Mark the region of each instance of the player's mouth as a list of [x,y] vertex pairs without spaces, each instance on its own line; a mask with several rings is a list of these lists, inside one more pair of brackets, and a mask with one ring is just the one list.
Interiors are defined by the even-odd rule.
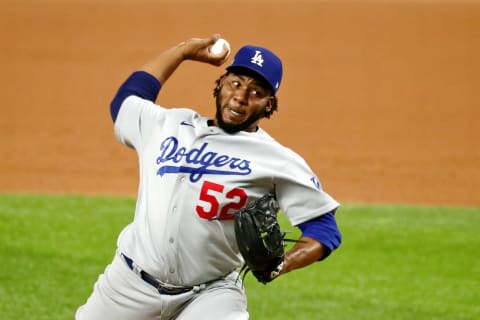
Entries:
[[226,107],[224,113],[224,120],[236,123],[242,122],[245,118],[246,117],[246,113],[239,110],[236,110],[230,107]]
[[229,109],[229,110],[232,114],[232,115],[237,117],[241,117],[245,114],[240,112],[239,112],[232,109]]

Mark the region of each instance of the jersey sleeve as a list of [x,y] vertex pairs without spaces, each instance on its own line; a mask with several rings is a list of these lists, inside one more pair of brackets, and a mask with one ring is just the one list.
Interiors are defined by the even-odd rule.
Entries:
[[279,200],[280,206],[290,221],[292,225],[296,225],[333,211],[339,206],[338,202],[326,192],[323,189],[319,179],[304,160],[298,154],[292,153],[287,165],[280,172],[275,180],[275,191]]
[[128,79],[122,84],[111,102],[110,109],[111,116],[113,121],[116,121],[117,116],[122,104],[125,99],[131,95],[135,95],[147,100],[154,102],[156,99],[161,88],[160,82],[152,75],[146,72],[142,71],[137,71],[132,73]]
[[321,260],[326,259],[333,251],[339,247],[342,241],[342,237],[335,219],[335,212],[333,211],[302,223],[298,225],[302,232],[302,236],[309,237],[314,239],[322,244],[326,248],[326,252],[324,256],[319,259]]
[[115,136],[119,142],[135,149],[139,151],[145,138],[149,136],[152,130],[154,124],[160,123],[164,120],[164,116],[166,109],[155,104],[151,101],[144,99],[134,95],[132,95],[124,100],[118,113],[114,126]]

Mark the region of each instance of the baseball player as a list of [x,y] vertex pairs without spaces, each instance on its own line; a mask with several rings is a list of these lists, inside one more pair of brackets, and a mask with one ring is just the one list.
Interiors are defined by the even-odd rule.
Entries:
[[193,38],[167,49],[130,76],[122,85],[111,103],[111,111],[116,138],[123,144],[135,150],[139,160],[139,191],[133,222],[124,228],[118,238],[118,248],[111,263],[99,277],[89,298],[76,312],[76,320],[169,319],[187,320],[218,319],[248,319],[247,302],[238,271],[243,261],[236,244],[233,223],[234,212],[267,193],[274,193],[282,210],[293,225],[302,230],[300,241],[286,254],[277,276],[324,259],[340,245],[341,237],[334,215],[339,203],[323,190],[318,179],[303,159],[293,151],[279,144],[259,126],[261,120],[270,117],[278,108],[276,95],[282,79],[282,64],[280,59],[268,49],[257,46],[244,46],[237,51],[232,62],[216,82],[214,93],[216,108],[215,117],[205,117],[188,108],[165,108],[154,103],[161,87],[185,59],[220,66],[227,60],[227,54],[213,55],[209,49],[218,39],[218,34],[203,39]]

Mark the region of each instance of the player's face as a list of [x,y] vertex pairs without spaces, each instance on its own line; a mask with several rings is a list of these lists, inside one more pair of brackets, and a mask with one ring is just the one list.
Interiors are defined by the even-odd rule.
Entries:
[[222,79],[221,84],[221,89],[216,98],[216,124],[228,133],[233,133],[241,131],[253,132],[257,130],[257,126],[260,119],[264,117],[266,111],[270,111],[272,104],[273,98],[269,89],[262,86],[260,82],[253,77],[242,75],[238,75],[231,73]]

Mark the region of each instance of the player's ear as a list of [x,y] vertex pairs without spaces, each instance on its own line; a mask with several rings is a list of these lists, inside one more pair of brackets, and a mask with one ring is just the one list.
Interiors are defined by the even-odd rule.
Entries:
[[265,111],[268,113],[271,113],[272,111],[275,97],[274,96],[270,96],[267,103]]
[[265,117],[267,117],[268,118],[272,112],[273,106],[273,99],[268,99],[268,101],[265,107],[264,111]]
[[270,118],[274,111],[276,111],[278,107],[278,101],[276,97],[277,96],[270,96],[266,105],[264,109],[264,117],[266,118]]
[[217,97],[223,85],[224,80],[227,74],[223,74],[223,75],[219,77],[216,81],[216,85],[213,92],[213,96],[216,97]]

